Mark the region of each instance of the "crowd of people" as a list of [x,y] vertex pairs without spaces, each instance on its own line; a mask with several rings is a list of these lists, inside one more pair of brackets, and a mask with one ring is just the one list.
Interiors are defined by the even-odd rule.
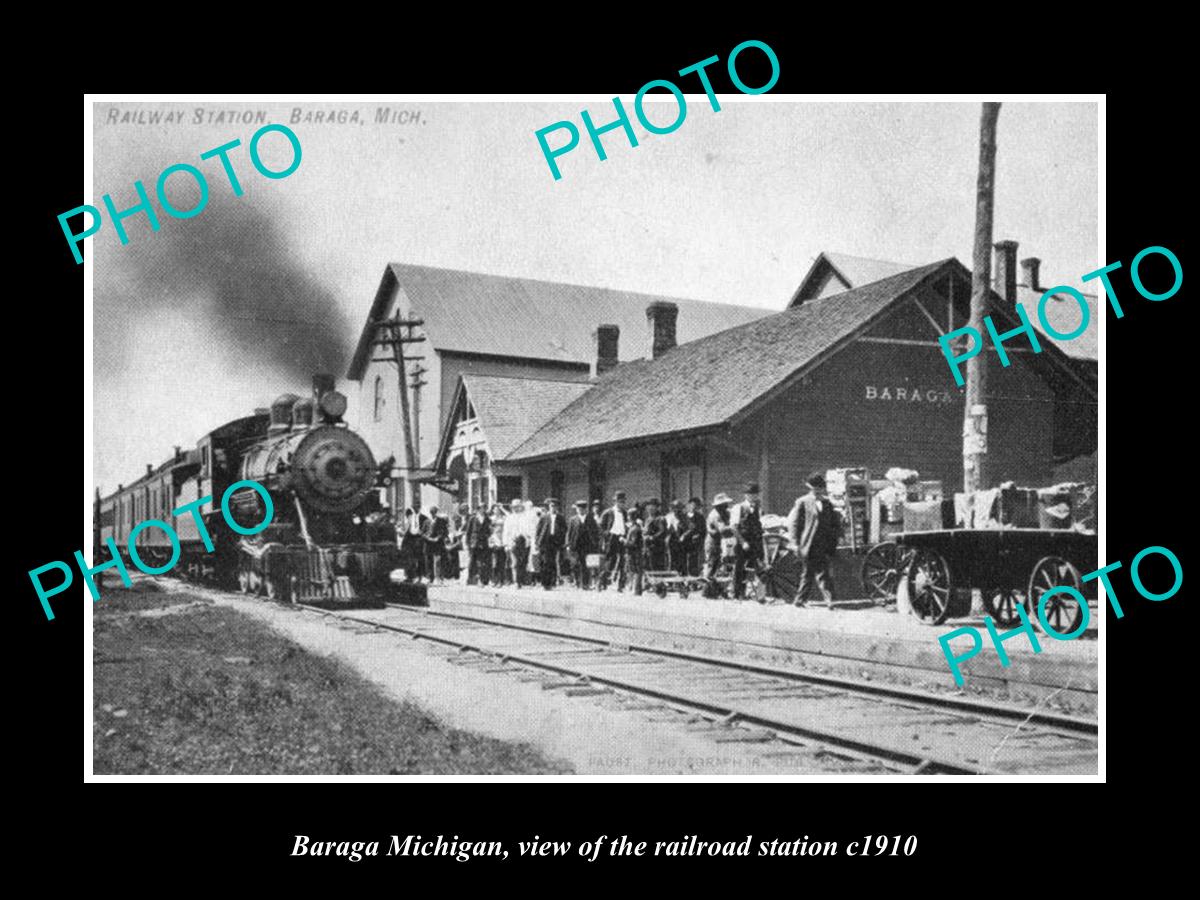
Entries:
[[[448,516],[435,507],[427,511],[408,508],[397,527],[406,578],[435,584],[458,579],[476,585],[527,587],[538,583],[546,591],[565,583],[580,589],[644,592],[647,575],[701,579],[715,592],[719,572],[731,576],[733,597],[742,599],[747,578],[763,563],[764,535],[761,493],[758,483],[748,483],[741,503],[720,492],[708,508],[699,497],[662,504],[656,497],[630,504],[624,491],[616,491],[607,507],[598,500],[577,500],[569,517],[563,513],[559,497],[546,497],[541,506],[520,499],[490,507],[461,505]],[[799,588],[791,602],[804,606],[815,590],[830,607],[834,596],[828,569],[842,531],[841,517],[826,495],[824,476],[815,472],[808,480],[809,492],[796,500],[783,537],[801,565]]]

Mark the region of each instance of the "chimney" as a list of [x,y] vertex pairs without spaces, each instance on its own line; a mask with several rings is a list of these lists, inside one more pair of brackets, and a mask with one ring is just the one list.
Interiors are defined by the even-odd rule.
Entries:
[[1039,277],[1040,259],[1035,257],[1030,257],[1021,261],[1021,265],[1024,272],[1024,284],[1034,291],[1042,291],[1043,289],[1039,283]]
[[676,346],[676,325],[678,313],[678,307],[675,303],[668,301],[654,301],[647,306],[647,317],[651,330],[651,352],[653,358],[657,358]]
[[148,476],[152,474],[153,470],[153,465],[147,462],[146,467],[146,475]]
[[620,330],[617,324],[603,324],[598,326],[595,332],[596,354],[595,375],[600,376],[618,366],[618,353]]
[[1017,303],[1017,284],[1016,275],[1018,242],[1010,240],[1005,240],[994,243],[995,254],[994,277],[996,291],[1009,305]]
[[176,444],[174,447],[174,459],[177,460],[181,459],[182,455],[181,446]]

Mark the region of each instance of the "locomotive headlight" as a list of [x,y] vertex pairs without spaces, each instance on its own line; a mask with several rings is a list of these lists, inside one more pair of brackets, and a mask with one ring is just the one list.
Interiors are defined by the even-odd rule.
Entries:
[[320,405],[323,412],[328,416],[334,419],[340,418],[346,412],[347,406],[347,398],[339,392],[335,391],[329,391],[322,396],[320,400]]

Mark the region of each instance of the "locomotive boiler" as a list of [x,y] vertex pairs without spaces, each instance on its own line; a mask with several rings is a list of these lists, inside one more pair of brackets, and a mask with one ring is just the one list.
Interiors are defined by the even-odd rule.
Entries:
[[[316,375],[311,397],[282,394],[271,406],[266,435],[242,449],[239,479],[253,480],[268,490],[273,508],[271,524],[259,533],[238,538],[237,579],[239,590],[297,602],[320,604],[380,601],[390,589],[389,572],[400,564],[392,526],[378,520],[377,466],[366,441],[342,422],[347,399],[334,389],[332,376]],[[232,495],[229,507],[234,519],[249,528],[267,518],[266,501],[257,491],[245,487]]]

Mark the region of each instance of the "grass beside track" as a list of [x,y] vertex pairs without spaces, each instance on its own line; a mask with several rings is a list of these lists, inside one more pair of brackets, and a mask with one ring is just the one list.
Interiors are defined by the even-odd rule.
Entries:
[[547,759],[531,746],[501,741],[451,728],[411,704],[395,702],[343,664],[311,654],[256,621],[233,610],[184,595],[161,593],[151,581],[128,590],[107,588],[94,608],[94,693],[93,754],[95,774],[545,774],[571,771],[568,766]]

